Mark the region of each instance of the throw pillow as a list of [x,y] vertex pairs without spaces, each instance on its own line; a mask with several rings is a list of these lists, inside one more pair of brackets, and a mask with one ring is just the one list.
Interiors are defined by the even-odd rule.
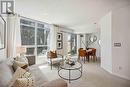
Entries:
[[53,58],[57,58],[57,54],[56,51],[52,52],[54,51],[50,51],[50,57]]
[[18,56],[14,59],[17,61],[24,62],[28,63],[28,59],[23,55],[19,56]]
[[9,87],[12,87],[15,82],[17,79],[18,78],[29,78],[33,76],[30,74],[30,73],[23,69],[19,67],[18,67],[13,76],[9,84]]
[[32,78],[20,78],[16,79],[15,84],[14,82],[13,87],[34,87],[34,79]]

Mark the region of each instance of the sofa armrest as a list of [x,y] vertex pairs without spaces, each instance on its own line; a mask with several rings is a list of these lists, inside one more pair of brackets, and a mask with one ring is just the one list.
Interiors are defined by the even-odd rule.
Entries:
[[67,86],[67,82],[66,82],[62,79],[55,79],[57,80],[53,80],[45,83],[42,87],[69,87]]

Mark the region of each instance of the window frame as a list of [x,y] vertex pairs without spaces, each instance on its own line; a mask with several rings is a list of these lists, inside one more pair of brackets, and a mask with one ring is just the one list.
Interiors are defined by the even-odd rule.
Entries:
[[[34,56],[35,54],[37,58],[38,55],[37,53],[38,49],[37,51],[38,47],[47,47],[47,50],[42,50],[45,52],[49,49],[49,45],[50,41],[48,39],[50,39],[50,31],[49,24],[39,21],[28,18],[24,17],[21,17],[20,20],[20,35],[21,33],[21,26],[24,26],[31,27],[35,29],[35,36],[34,41],[34,45],[22,45],[22,37],[21,40],[21,46],[27,48],[34,48]],[[37,42],[37,32],[38,28],[43,29],[49,32],[48,34],[47,43],[47,45],[38,45]],[[21,20],[23,20],[33,22],[35,23],[34,26],[22,23]],[[43,24],[44,26],[44,28],[40,27],[38,27],[38,24]],[[46,26],[46,27],[45,28],[45,26]],[[21,34],[21,36],[22,36],[22,35]],[[45,36],[46,36],[46,35],[45,34]],[[28,55],[28,54],[27,53],[27,55]]]

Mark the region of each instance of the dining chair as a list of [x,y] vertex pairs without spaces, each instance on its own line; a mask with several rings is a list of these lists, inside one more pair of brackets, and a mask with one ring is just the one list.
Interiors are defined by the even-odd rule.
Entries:
[[94,48],[90,48],[93,50],[89,53],[89,56],[92,56],[90,57],[94,60],[92,61],[97,61],[96,53],[96,49]]
[[88,54],[85,49],[84,51],[83,48],[79,48],[78,51],[78,59],[79,61],[81,57],[83,61],[84,59],[84,64],[86,59],[88,59],[89,62]]

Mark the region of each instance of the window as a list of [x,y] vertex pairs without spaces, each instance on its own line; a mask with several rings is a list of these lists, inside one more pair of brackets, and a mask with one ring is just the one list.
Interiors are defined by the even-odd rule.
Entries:
[[77,35],[75,34],[71,34],[71,52],[72,54],[76,54],[77,47],[77,43],[76,45],[77,41]]
[[34,52],[35,48],[33,47],[27,47],[26,50],[26,54],[29,55],[34,55]]
[[48,41],[49,37],[49,28],[48,24],[41,22],[25,18],[21,18],[20,20],[20,24],[21,38],[21,42],[22,46],[26,47],[26,51],[27,49],[26,54],[29,55],[38,55],[36,56],[40,55],[43,55],[48,49],[49,39]]
[[38,26],[37,31],[37,44],[40,45],[47,45],[47,40],[49,32],[50,31],[43,29],[45,28],[39,28]]
[[32,27],[21,25],[21,35],[22,45],[35,45],[35,27]]
[[76,40],[77,36],[76,34],[69,33],[71,34],[68,34],[68,53],[71,53],[71,55],[76,54],[76,51],[77,47],[76,49],[77,38]]

